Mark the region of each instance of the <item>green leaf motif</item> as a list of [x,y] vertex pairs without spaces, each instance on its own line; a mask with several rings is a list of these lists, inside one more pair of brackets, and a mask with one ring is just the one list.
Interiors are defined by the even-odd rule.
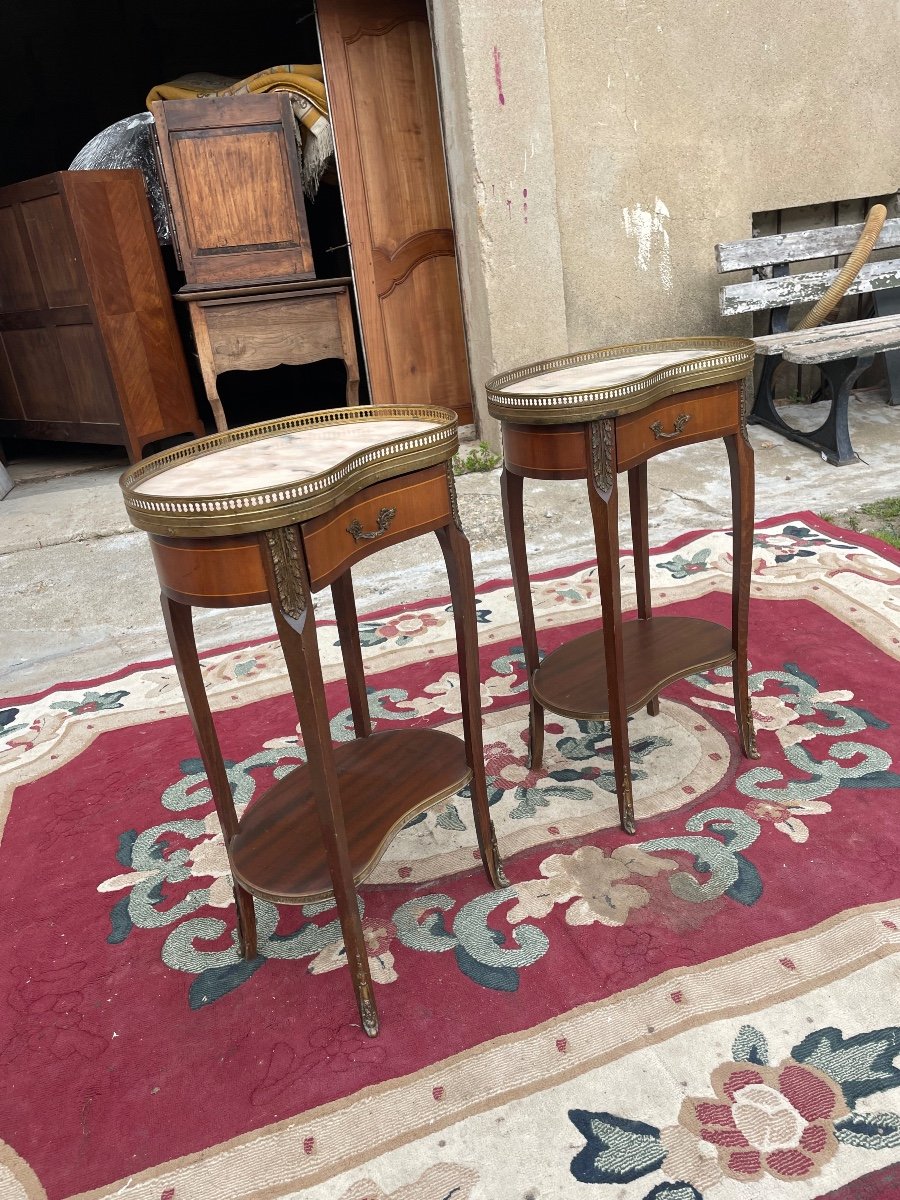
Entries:
[[586,1144],[571,1162],[570,1170],[575,1179],[583,1183],[628,1183],[658,1169],[664,1161],[666,1153],[661,1144],[659,1128],[644,1123],[616,1116],[610,1113],[572,1109],[567,1115],[586,1140]]
[[[456,945],[454,952],[457,964],[462,972],[469,978],[480,985],[495,991],[514,992],[519,989],[519,973],[515,969],[505,966],[487,965],[474,958],[460,945]],[[502,943],[503,935],[497,931],[491,931],[494,941]]]
[[242,958],[236,963],[228,966],[210,968],[200,973],[191,984],[188,997],[190,1008],[195,1010],[219,999],[242,984],[254,974],[257,969],[265,963],[265,958],[259,956],[249,961]]
[[646,1196],[644,1200],[703,1200],[702,1194],[691,1184],[680,1181],[662,1183],[653,1188]]
[[792,1052],[793,1059],[817,1067],[841,1086],[848,1105],[853,1108],[858,1100],[866,1096],[900,1086],[900,1068],[894,1066],[893,1061],[900,1052],[900,1027],[890,1027],[856,1035],[845,1039],[839,1029],[828,1027],[809,1034]]
[[129,898],[127,894],[118,900],[110,911],[111,932],[107,937],[107,943],[114,945],[123,942],[134,928],[129,912]]
[[758,1065],[767,1065],[770,1061],[769,1050],[766,1038],[760,1030],[750,1024],[744,1024],[739,1030],[733,1043],[732,1054],[734,1062],[748,1062]]
[[440,953],[451,949],[457,945],[457,938],[447,930],[443,915],[455,906],[455,900],[444,894],[430,894],[404,902],[394,913],[393,920],[399,941],[408,948],[419,951]]
[[876,1150],[900,1147],[900,1115],[890,1112],[861,1114],[854,1113],[835,1124],[834,1130],[838,1140],[846,1144],[863,1148]]
[[124,867],[128,868],[132,866],[133,850],[139,832],[135,829],[130,829],[120,833],[118,846],[116,854],[116,860]]
[[730,898],[748,907],[753,905],[761,898],[763,890],[762,878],[754,864],[742,854],[738,853],[735,855],[738,865],[738,877],[736,882],[724,893]]
[[530,966],[545,954],[549,948],[549,941],[545,933],[535,925],[521,924],[512,929],[511,936],[516,948],[506,948],[504,935],[488,926],[487,919],[493,911],[505,903],[517,899],[515,888],[508,887],[475,897],[460,909],[453,922],[453,931],[461,947],[475,960],[484,966],[499,968],[519,968]]

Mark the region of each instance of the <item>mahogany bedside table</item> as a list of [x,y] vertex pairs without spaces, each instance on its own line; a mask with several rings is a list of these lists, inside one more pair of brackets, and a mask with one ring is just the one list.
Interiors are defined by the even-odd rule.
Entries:
[[[758,757],[749,699],[746,650],[754,508],[753,457],[746,426],[746,410],[752,399],[753,341],[715,337],[674,339],[607,348],[536,363],[494,377],[486,385],[489,412],[502,422],[503,452],[502,495],[505,524],[530,687],[530,756],[533,769],[543,762],[544,709],[564,716],[610,722],[619,817],[624,831],[635,833],[627,726],[628,714],[646,705],[651,715],[659,712],[658,693],[671,682],[698,671],[732,663],[736,713],[743,754]],[[652,616],[649,575],[647,460],[671,447],[724,438],[730,465],[734,538],[731,629],[693,618]],[[596,547],[603,629],[571,640],[540,661],[530,587],[523,516],[523,478],[587,480]],[[622,621],[619,567],[617,472],[628,471],[637,599],[637,620]]]
[[[378,1019],[354,886],[370,875],[393,835],[414,815],[469,784],[481,857],[491,886],[506,886],[489,812],[483,756],[475,603],[469,546],[460,526],[450,462],[458,444],[456,415],[440,408],[372,407],[336,410],[288,418],[214,435],[151,457],[125,473],[121,481],[131,523],[148,532],[162,590],[162,604],[172,652],[222,828],[235,888],[240,945],[245,958],[257,955],[253,895],[277,904],[304,904],[334,895],[363,1026],[369,1035],[377,1033]],[[454,610],[464,738],[433,729],[371,731],[350,567],[385,546],[435,531],[446,561]],[[192,625],[191,606],[226,607],[271,603],[297,709],[308,759],[256,799],[238,820],[204,686]],[[332,746],[311,595],[331,584],[356,736],[356,740]]]

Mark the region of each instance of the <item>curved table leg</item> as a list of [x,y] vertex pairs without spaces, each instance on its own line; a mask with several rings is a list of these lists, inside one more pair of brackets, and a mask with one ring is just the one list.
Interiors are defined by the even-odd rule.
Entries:
[[274,616],[292,687],[307,756],[307,764],[315,793],[324,850],[333,888],[348,961],[363,1027],[368,1036],[376,1036],[379,1024],[351,864],[333,752],[325,692],[306,568],[296,525],[261,534],[263,554]]
[[350,569],[332,582],[331,589],[355,733],[358,738],[372,734],[360,641],[358,621]]
[[589,461],[594,465],[588,489],[595,538],[602,613],[604,651],[607,671],[609,720],[612,740],[615,778],[621,826],[626,833],[635,833],[625,690],[622,632],[619,543],[618,534],[618,505],[615,466],[616,459],[614,421],[597,421],[589,430]]
[[754,464],[752,450],[743,433],[729,435],[724,439],[728,455],[731,479],[733,540],[732,607],[732,643],[735,654],[733,681],[736,720],[743,752],[746,757],[759,758],[749,694],[747,650],[749,609],[754,523]]
[[528,568],[523,515],[523,477],[504,468],[501,475],[501,494],[507,542],[511,562],[513,581],[529,687],[529,767],[536,771],[542,766],[544,743],[544,709],[534,698],[532,680],[540,662]]
[[469,541],[453,523],[435,530],[442,550],[448,572],[456,633],[464,738],[468,763],[472,772],[470,791],[479,847],[484,868],[492,888],[509,886],[498,851],[495,832],[490,815],[485,777],[475,597]]
[[[637,607],[639,620],[648,620],[652,614],[652,604],[649,571],[648,505],[647,490],[647,466],[646,461],[628,471],[628,481]],[[647,703],[647,711],[652,717],[659,714],[659,698],[657,694]]]
[[[237,820],[232,793],[208,701],[195,640],[190,606],[176,602],[163,593],[160,598],[165,623],[176,669],[193,729],[215,804],[226,848],[237,830]],[[257,957],[257,933],[253,896],[239,885],[234,885],[234,893],[236,902],[238,938],[243,957],[249,960]]]
[[223,407],[217,389],[217,375],[215,355],[212,346],[203,306],[196,303],[189,303],[188,307],[192,323],[195,344],[202,380],[212,412],[217,432],[227,431],[228,426]]

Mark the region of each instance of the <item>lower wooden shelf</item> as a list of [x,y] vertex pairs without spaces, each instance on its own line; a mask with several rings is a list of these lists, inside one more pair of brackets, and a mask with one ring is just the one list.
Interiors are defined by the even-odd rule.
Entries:
[[[373,871],[392,837],[408,819],[461,789],[472,778],[461,739],[437,730],[419,729],[383,732],[335,746],[334,754],[354,879],[358,885]],[[331,896],[332,890],[309,771],[305,764],[292,771],[249,806],[228,849],[234,879],[254,895],[277,903],[300,904]]]
[[[734,661],[731,630],[715,623],[695,618],[671,617],[652,617],[646,620],[630,620],[622,623],[622,632],[626,705],[628,713],[641,708],[666,685],[689,674]],[[560,715],[583,719],[606,719],[609,714],[607,677],[602,630],[596,630],[572,640],[549,654],[535,672],[532,683],[534,698],[545,708]]]

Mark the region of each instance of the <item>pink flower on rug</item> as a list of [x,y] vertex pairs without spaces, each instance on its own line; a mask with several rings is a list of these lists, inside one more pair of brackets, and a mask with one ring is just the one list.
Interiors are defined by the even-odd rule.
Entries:
[[484,747],[485,767],[487,776],[495,781],[495,786],[504,790],[512,790],[518,787],[529,788],[537,786],[546,773],[543,769],[536,771],[529,768],[527,764],[527,754],[514,755],[506,743],[500,741],[488,744]]
[[412,639],[423,635],[431,628],[444,624],[444,620],[427,611],[401,613],[380,624],[378,631],[380,635],[386,638],[397,638]]
[[211,877],[213,881],[209,889],[208,903],[214,907],[226,908],[235,903],[228,857],[217,815],[214,811],[205,817],[204,823],[209,836],[195,844],[190,851],[190,856],[186,864],[193,877]]
[[[756,694],[750,697],[753,718],[757,733],[764,731],[774,732],[783,748],[813,739],[820,732],[816,726],[804,724],[796,708],[780,696]],[[853,700],[853,693],[845,689],[826,692],[816,692],[803,698],[806,706],[818,706]],[[694,702],[699,706],[733,713],[733,704],[697,697]],[[732,696],[732,683],[708,684],[706,690],[714,694],[725,696]]]
[[716,1147],[721,1170],[727,1177],[747,1182],[770,1176],[788,1182],[815,1176],[839,1149],[833,1123],[850,1112],[838,1084],[813,1066],[788,1059],[777,1067],[731,1062],[723,1063],[712,1072],[711,1083],[716,1098],[688,1097],[682,1105],[678,1123],[704,1141]]
[[[438,679],[426,685],[423,690],[424,694],[397,701],[397,709],[410,709],[420,716],[425,716],[437,712],[444,712],[451,715],[459,715],[462,709],[460,678],[457,672],[446,672]],[[483,708],[491,707],[495,699],[515,695],[521,688],[513,674],[505,676],[499,675],[491,676],[480,684],[480,692],[481,704]]]
[[592,569],[577,576],[554,580],[545,581],[534,585],[536,607],[548,602],[551,606],[562,605],[572,607],[584,604],[599,594],[596,570]]
[[691,1184],[702,1194],[719,1184],[722,1178],[717,1152],[709,1143],[697,1138],[682,1125],[673,1125],[660,1130],[660,1142],[666,1154],[661,1170],[668,1180]]
[[806,800],[787,796],[781,798],[780,803],[768,801],[756,801],[747,805],[746,811],[758,820],[772,822],[779,831],[785,833],[796,843],[805,843],[809,837],[809,830],[805,823],[799,819],[801,815],[816,815],[831,812],[833,807],[828,803],[820,800]]

